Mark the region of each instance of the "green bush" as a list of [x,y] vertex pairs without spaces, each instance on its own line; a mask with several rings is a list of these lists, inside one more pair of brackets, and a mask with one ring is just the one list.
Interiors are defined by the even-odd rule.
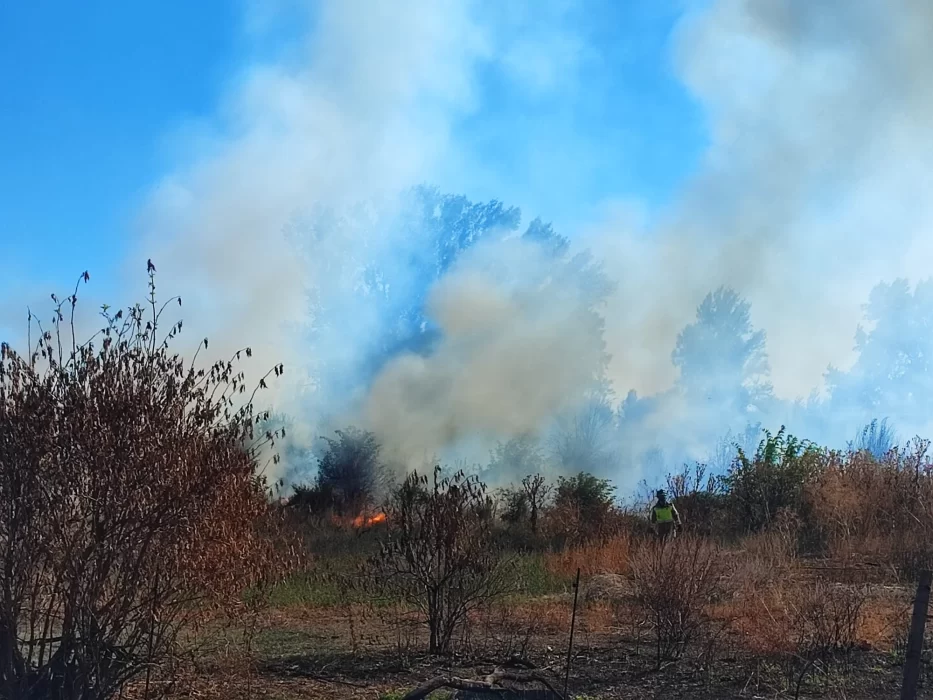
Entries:
[[782,510],[802,515],[805,506],[804,493],[806,487],[819,473],[824,461],[824,452],[809,441],[803,441],[786,434],[784,426],[774,435],[767,431],[754,456],[749,458],[741,448],[723,481],[726,493],[727,507],[737,534],[760,531],[770,525]]

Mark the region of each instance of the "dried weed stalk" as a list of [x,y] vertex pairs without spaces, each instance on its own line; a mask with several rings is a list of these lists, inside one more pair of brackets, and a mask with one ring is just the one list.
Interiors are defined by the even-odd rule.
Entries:
[[287,554],[271,544],[277,525],[270,509],[265,480],[257,474],[257,456],[277,436],[256,434],[257,415],[236,364],[242,353],[203,370],[185,362],[168,347],[182,329],[181,320],[160,336],[160,319],[168,304],[156,305],[154,268],[149,264],[149,302],[112,313],[104,306],[105,328],[83,344],[75,338],[74,319],[77,292],[57,304],[50,331],[30,314],[30,333],[39,332],[26,357],[4,344],[0,353],[0,698],[22,700],[45,698],[84,700],[113,697],[129,679],[144,678],[147,697],[154,667],[171,657],[180,630],[208,604],[229,612],[243,607],[244,588],[258,589],[281,569]]

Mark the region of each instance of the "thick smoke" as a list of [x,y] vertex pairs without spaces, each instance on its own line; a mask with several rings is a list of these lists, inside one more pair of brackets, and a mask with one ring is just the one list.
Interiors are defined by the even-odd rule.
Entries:
[[[926,196],[933,162],[929,135],[933,88],[924,73],[932,58],[933,6],[921,0],[857,0],[853,1],[717,0],[684,17],[671,44],[677,74],[705,111],[710,137],[706,155],[670,205],[643,225],[626,210],[567,231],[572,250],[551,254],[519,232],[517,213],[428,195],[422,213],[412,215],[410,189],[470,160],[456,139],[456,125],[483,110],[476,86],[479,74],[540,65],[526,35],[494,23],[520,21],[479,3],[427,0],[388,3],[336,0],[319,4],[303,41],[284,59],[244,69],[194,157],[161,182],[142,218],[147,252],[160,267],[162,287],[185,296],[187,327],[205,330],[223,351],[253,343],[257,369],[283,361],[288,371],[272,401],[291,417],[301,442],[351,422],[376,431],[390,453],[403,464],[528,433],[546,436],[593,397],[596,380],[607,378],[615,392],[597,398],[610,406],[607,472],[628,484],[645,470],[715,453],[722,435],[747,435],[748,424],[776,428],[782,421],[806,437],[838,443],[892,402],[870,401],[844,377],[869,376],[854,348],[855,331],[875,284],[901,276],[917,281],[931,274],[933,201]],[[769,370],[714,383],[690,379],[670,359],[679,339],[706,338],[702,330],[681,336],[706,295],[726,284],[751,304],[710,313],[728,328],[747,317],[746,336],[765,329]],[[563,273],[586,247],[594,252],[616,290],[587,296],[584,282],[599,276]],[[917,404],[898,402],[901,433],[929,428]],[[567,78],[548,63],[532,92],[566,86]],[[568,23],[560,28],[562,46],[584,46]],[[823,379],[830,363],[844,371],[831,387]],[[686,356],[716,354],[698,340]],[[439,245],[452,236],[457,241],[449,256]]]
[[[924,194],[933,167],[928,136],[933,89],[924,76],[933,48],[923,37],[933,25],[933,5],[915,1],[787,2],[780,0],[720,0],[682,21],[674,43],[677,72],[702,105],[709,120],[710,144],[700,167],[646,243],[621,227],[610,225],[604,243],[621,279],[628,280],[607,318],[611,338],[619,323],[628,332],[645,330],[648,344],[666,352],[704,294],[722,284],[732,285],[751,301],[754,322],[766,332],[775,390],[784,398],[804,397],[819,386],[830,362],[845,368],[855,360],[852,337],[871,289],[879,280],[905,276],[916,281],[929,275],[933,254],[931,206]],[[615,366],[617,382],[655,391],[660,386],[638,386],[639,368]],[[633,327],[628,313],[634,289],[645,289],[636,316],[647,320]],[[669,274],[677,275],[677,285],[660,283]]]
[[[625,440],[665,446],[669,462],[688,455],[703,458],[713,422],[737,436],[749,422],[776,430],[783,422],[800,435],[840,447],[873,417],[891,416],[902,437],[930,433],[933,426],[920,398],[929,382],[926,372],[930,309],[924,310],[925,285],[912,294],[909,281],[896,282],[894,293],[875,286],[902,276],[915,284],[929,276],[933,255],[930,203],[923,193],[933,171],[928,136],[933,90],[922,74],[933,53],[923,36],[933,25],[930,3],[863,0],[851,3],[720,0],[683,19],[673,41],[676,70],[708,116],[710,143],[699,168],[649,232],[635,227],[628,212],[590,226],[582,239],[601,255],[620,284],[607,309],[607,340],[614,359],[609,371],[617,391],[632,387],[652,397],[628,408],[640,418]],[[752,327],[765,330],[773,395],[744,406],[686,400],[681,372],[667,358],[706,293],[725,283],[750,302]],[[890,328],[874,334],[870,357],[855,333],[861,321],[869,332],[881,323]]]
[[[351,0],[330,1],[306,6],[308,32],[287,55],[268,63],[247,66],[239,73],[216,120],[192,131],[210,134],[188,144],[191,156],[159,184],[141,218],[145,241],[133,261],[134,272],[145,255],[156,260],[162,287],[185,297],[186,326],[210,335],[219,354],[253,344],[252,378],[280,361],[285,363],[287,380],[275,383],[274,408],[296,416],[294,435],[312,438],[315,418],[303,419],[308,398],[303,390],[313,386],[306,337],[308,325],[334,322],[344,310],[366,317],[366,309],[342,309],[341,297],[356,272],[355,259],[386,246],[375,231],[360,236],[360,227],[330,227],[318,237],[303,224],[323,207],[342,210],[357,202],[390,200],[426,174],[446,149],[450,120],[471,106],[471,65],[485,52],[482,35],[461,2],[412,0],[388,4]],[[314,352],[335,356],[350,352],[363,335],[361,330]],[[327,311],[308,316],[313,302]]]
[[374,382],[365,405],[366,424],[384,439],[390,452],[405,464],[416,465],[444,448],[480,436],[488,442],[536,432],[550,417],[581,406],[604,362],[601,319],[590,309],[588,297],[568,278],[553,280],[558,263],[540,244],[522,239],[485,242],[466,252],[432,290],[427,302],[427,314],[438,324],[441,340],[428,356],[408,352],[390,360]]

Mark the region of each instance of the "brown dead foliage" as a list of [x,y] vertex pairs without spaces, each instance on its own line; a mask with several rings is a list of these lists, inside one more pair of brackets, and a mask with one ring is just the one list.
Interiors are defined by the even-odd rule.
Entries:
[[150,302],[113,313],[104,308],[104,328],[90,340],[79,342],[72,325],[78,290],[56,307],[52,327],[46,330],[33,318],[37,341],[24,356],[4,344],[0,358],[0,551],[0,699],[65,698],[88,700],[113,696],[129,679],[141,679],[152,698],[159,691],[149,672],[170,659],[180,630],[195,620],[206,604],[230,612],[247,609],[242,597],[245,587],[258,587],[284,569],[289,544],[270,508],[265,483],[257,474],[257,455],[275,436],[258,434],[258,419],[234,357],[201,370],[168,349],[182,328],[181,321],[164,331],[159,323],[167,304],[156,305],[154,274],[150,268]]
[[633,541],[632,535],[623,532],[602,540],[593,541],[546,554],[546,567],[551,573],[571,579],[579,568],[582,575],[588,577],[598,574],[610,573],[615,574],[628,574]]

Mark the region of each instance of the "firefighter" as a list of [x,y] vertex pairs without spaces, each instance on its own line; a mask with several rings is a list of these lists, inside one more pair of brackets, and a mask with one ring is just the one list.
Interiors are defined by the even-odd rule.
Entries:
[[655,526],[656,532],[659,538],[663,541],[674,536],[681,525],[681,521],[679,513],[673,504],[667,501],[665,490],[660,490],[656,492],[657,500],[651,511],[650,520]]

